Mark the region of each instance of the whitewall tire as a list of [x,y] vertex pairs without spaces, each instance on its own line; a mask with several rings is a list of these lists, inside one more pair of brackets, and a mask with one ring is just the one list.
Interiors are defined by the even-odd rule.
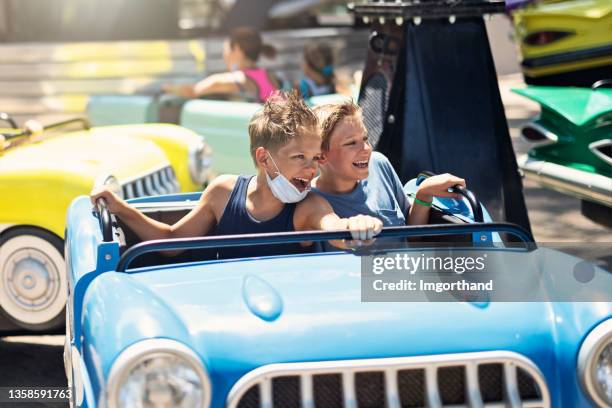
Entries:
[[0,242],[0,307],[7,316],[15,323],[22,328],[35,331],[51,330],[60,327],[64,322],[64,310],[67,296],[65,269],[65,262],[62,254],[63,242],[60,238],[46,231],[34,228],[20,228],[6,231],[2,236]]

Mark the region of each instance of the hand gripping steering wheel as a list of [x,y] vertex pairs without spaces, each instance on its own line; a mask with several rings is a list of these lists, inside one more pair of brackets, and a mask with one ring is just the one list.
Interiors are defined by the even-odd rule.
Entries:
[[112,219],[111,214],[107,206],[106,200],[103,198],[98,198],[96,201],[96,206],[101,229],[103,238],[103,242],[113,242],[113,230]]
[[[482,209],[480,203],[473,192],[464,187],[460,185],[455,185],[448,190],[454,193],[459,194],[466,198],[471,208],[474,219],[474,222],[484,222],[484,218]],[[431,176],[436,175],[429,171],[424,171],[418,174],[417,181],[417,186],[421,184],[422,181]]]

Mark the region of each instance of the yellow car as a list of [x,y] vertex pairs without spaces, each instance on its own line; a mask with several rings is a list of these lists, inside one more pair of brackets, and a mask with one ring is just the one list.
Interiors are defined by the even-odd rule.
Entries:
[[[13,126],[9,129],[0,129],[0,332],[39,331],[53,331],[63,326],[66,296],[65,261],[63,257],[63,244],[66,212],[72,200],[79,195],[88,194],[95,185],[108,185],[125,198],[201,190],[209,177],[210,152],[202,137],[187,129],[178,126],[161,124],[99,127],[89,129],[87,122],[81,119],[62,122],[36,130],[16,128],[14,121],[5,114],[0,114],[0,118]],[[78,125],[84,130],[66,132],[67,127]]]
[[530,84],[565,86],[590,86],[598,80],[612,78],[612,0],[572,0],[558,1],[549,0],[529,5],[513,13],[515,29],[522,53],[522,67],[526,82]]

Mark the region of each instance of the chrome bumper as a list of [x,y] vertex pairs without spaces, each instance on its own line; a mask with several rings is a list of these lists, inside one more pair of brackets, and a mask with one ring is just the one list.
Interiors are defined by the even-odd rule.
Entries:
[[537,182],[542,186],[579,198],[595,202],[607,206],[612,207],[612,178],[579,170],[545,161],[531,158],[527,155],[523,155],[518,158],[518,165],[526,177]]

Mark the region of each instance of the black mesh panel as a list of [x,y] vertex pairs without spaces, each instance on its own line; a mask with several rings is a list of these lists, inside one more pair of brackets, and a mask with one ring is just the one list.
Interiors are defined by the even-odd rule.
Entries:
[[463,404],[466,402],[465,395],[465,391],[466,387],[465,382],[465,367],[461,366],[456,366],[452,367],[447,367],[439,368],[437,372],[438,378],[438,384],[440,396],[443,404]]
[[343,399],[342,378],[340,374],[326,374],[322,375],[313,375],[313,393],[314,403],[316,408],[343,408]]
[[259,386],[255,385],[250,388],[243,396],[238,404],[238,408],[260,408],[260,393]]
[[421,407],[425,406],[425,370],[419,369],[417,370],[399,370],[397,376],[399,397],[400,397],[401,408],[406,408]]
[[300,378],[297,376],[283,376],[272,379],[272,395],[274,408],[301,408],[301,397]]
[[389,84],[387,79],[382,73],[378,73],[371,76],[363,88],[359,103],[363,112],[363,119],[373,148],[376,148],[383,130],[384,125],[383,121],[386,115],[388,104],[388,98]]
[[503,364],[483,364],[478,367],[478,380],[483,402],[496,402],[503,401]]
[[534,379],[524,370],[518,367],[517,372],[517,381],[519,390],[519,394],[522,400],[537,399],[541,398],[541,394],[538,386]]
[[383,372],[364,372],[355,374],[355,390],[357,398],[358,408],[378,408],[386,406],[385,383],[385,378]]

